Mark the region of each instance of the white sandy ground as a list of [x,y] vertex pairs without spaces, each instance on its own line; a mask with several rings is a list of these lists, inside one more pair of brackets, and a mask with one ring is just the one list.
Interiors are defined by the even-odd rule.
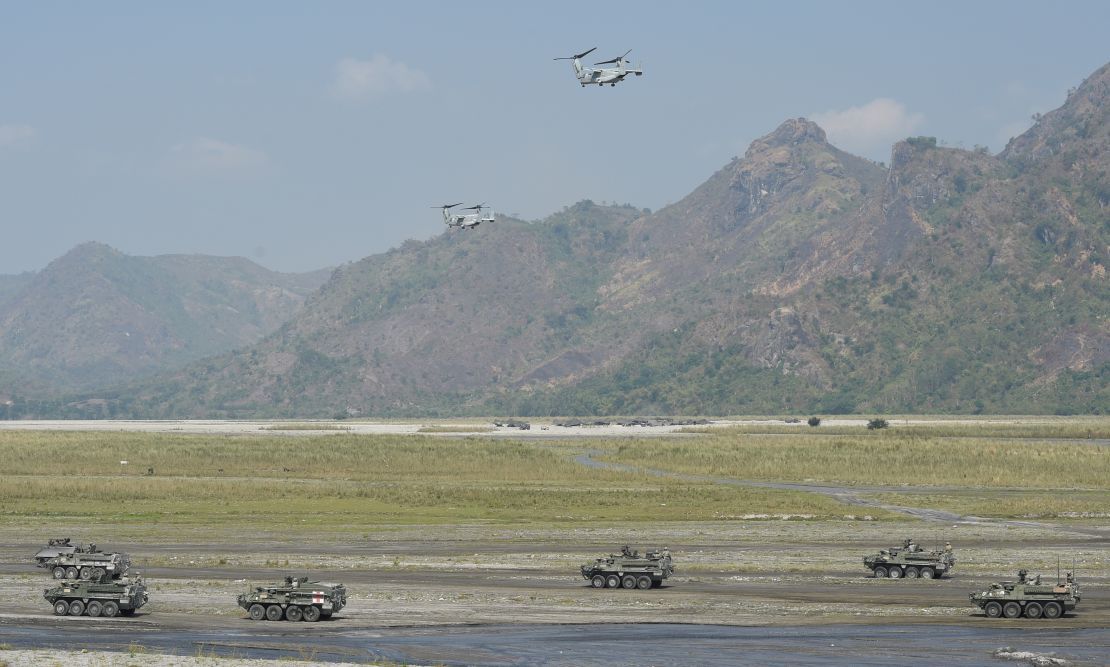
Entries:
[[[326,664],[330,667],[355,667],[355,663],[320,663],[315,661],[250,659],[197,656],[181,656],[154,654],[143,652],[123,653],[96,651],[24,650],[0,650],[0,667],[194,667],[288,667],[292,665],[302,666]],[[366,667],[366,663],[360,663],[358,667]]]
[[[474,427],[473,435],[520,438],[565,437],[641,437],[660,436],[682,431],[689,426],[584,426],[570,427],[556,426],[549,420],[533,420],[529,431],[506,427],[494,427],[492,423],[474,419],[455,422],[443,421],[426,422],[410,421],[384,422],[285,419],[287,420],[50,420],[0,421],[0,430],[97,431],[112,431],[233,435],[238,434],[275,435],[316,435],[327,434],[393,435],[416,434],[426,426],[459,428]],[[1059,418],[1022,416],[972,419],[921,416],[888,420],[892,427],[934,424],[988,424],[1031,425],[1057,423]],[[787,425],[782,419],[718,419],[705,426],[711,428],[725,428],[734,426]],[[824,426],[865,426],[868,420],[864,418],[822,418]],[[458,437],[469,433],[455,430],[449,433],[426,433],[430,435]],[[320,430],[304,428],[309,424],[320,424]],[[294,429],[282,430],[281,425],[295,425]],[[800,422],[792,425],[803,429],[807,424]]]

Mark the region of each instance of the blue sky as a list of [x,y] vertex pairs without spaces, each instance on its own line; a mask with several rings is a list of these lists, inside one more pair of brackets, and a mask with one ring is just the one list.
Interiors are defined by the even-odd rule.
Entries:
[[[584,198],[656,208],[678,200],[786,118],[805,116],[820,122],[840,147],[881,162],[892,142],[907,135],[933,135],[953,146],[987,145],[994,152],[1030,124],[1030,115],[1061,105],[1065,93],[1110,58],[1104,26],[1110,25],[1110,2],[948,2],[558,3],[462,2],[0,2],[0,274],[37,270],[81,241],[100,240],[130,254],[197,253],[246,256],[279,271],[311,270],[381,252],[405,240],[443,233],[441,217],[430,205],[449,201],[490,202],[498,211],[536,220]],[[590,61],[614,57],[629,49],[646,74],[614,88],[579,88],[568,63],[551,59],[598,46]]]

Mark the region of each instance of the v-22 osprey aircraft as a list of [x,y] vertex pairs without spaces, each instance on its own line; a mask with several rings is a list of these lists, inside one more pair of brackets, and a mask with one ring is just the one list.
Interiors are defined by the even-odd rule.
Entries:
[[614,64],[616,67],[604,67],[600,68],[584,67],[581,62],[582,58],[597,49],[597,46],[585,52],[568,57],[555,58],[554,60],[572,60],[576,76],[582,86],[593,85],[603,86],[607,84],[613,86],[622,81],[631,73],[640,77],[643,73],[642,66],[637,68],[629,68],[625,66],[631,64],[626,58],[631,49],[621,56],[610,60],[594,63],[594,65],[605,65]]
[[450,210],[459,205],[463,202],[453,204],[447,204],[432,208],[441,208],[445,224],[450,228],[473,229],[485,222],[495,222],[495,215],[491,209],[487,209],[484,203],[459,210],[475,211],[471,213],[455,213]]

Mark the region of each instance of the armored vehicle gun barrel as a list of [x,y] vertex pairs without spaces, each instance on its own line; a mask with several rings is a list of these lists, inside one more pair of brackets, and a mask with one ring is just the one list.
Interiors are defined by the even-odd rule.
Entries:
[[612,554],[581,566],[581,574],[595,588],[613,588],[622,587],[626,589],[638,588],[642,590],[661,586],[662,582],[675,572],[669,550],[665,547],[660,550],[648,551],[642,556],[625,545],[620,555]]
[[281,583],[264,586],[257,586],[238,597],[237,601],[240,607],[247,610],[252,620],[280,620],[316,622],[321,618],[328,618],[343,608],[347,601],[347,590],[342,584],[309,581],[309,577],[295,577],[287,576]]
[[984,591],[969,594],[970,602],[984,611],[987,617],[992,618],[1002,617],[1012,619],[1023,617],[1032,619],[1041,618],[1056,619],[1075,609],[1081,599],[1079,584],[1069,572],[1065,581],[1041,584],[1040,576],[1031,577],[1027,576],[1026,570],[1020,570],[1017,583],[1008,581],[993,583]]
[[884,549],[863,558],[864,565],[871,570],[876,578],[920,578],[927,579],[940,578],[951,572],[957,560],[950,544],[939,550],[926,550],[914,541],[907,538],[902,546]]
[[148,595],[142,577],[129,577],[113,578],[105,574],[97,580],[65,580],[52,587],[44,590],[44,598],[53,605],[55,615],[81,616],[80,615],[112,617],[119,615],[129,616],[148,602]]

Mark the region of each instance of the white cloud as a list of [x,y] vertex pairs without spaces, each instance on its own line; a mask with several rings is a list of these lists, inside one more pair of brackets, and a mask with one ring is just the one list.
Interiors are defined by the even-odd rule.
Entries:
[[903,104],[888,98],[878,98],[866,104],[842,110],[831,110],[821,113],[813,114],[812,119],[826,131],[829,141],[847,151],[881,159],[889,153],[890,146],[897,141],[911,135],[924,121],[924,114],[909,112]]
[[171,161],[180,166],[191,169],[209,171],[239,171],[255,169],[265,165],[268,161],[268,156],[262,151],[240,145],[202,137],[175,145],[170,150]]
[[8,125],[0,125],[0,148],[14,145],[21,142],[28,141],[34,138],[37,133],[35,129],[28,125],[18,125],[10,124]]
[[337,63],[332,90],[337,97],[351,99],[396,92],[406,93],[429,90],[431,86],[430,78],[423,71],[410,67],[404,63],[395,61],[384,55],[379,54],[365,61],[350,58],[346,58]]

